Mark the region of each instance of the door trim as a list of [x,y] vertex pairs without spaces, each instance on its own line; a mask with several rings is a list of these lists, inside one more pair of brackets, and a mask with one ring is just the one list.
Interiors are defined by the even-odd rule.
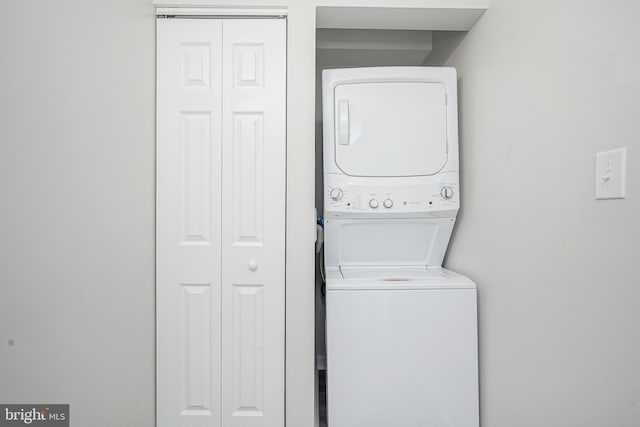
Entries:
[[160,17],[201,18],[241,18],[245,19],[254,18],[286,18],[288,13],[287,9],[277,8],[259,8],[261,9],[249,8],[236,9],[207,7],[203,8],[183,7],[156,7],[156,16]]

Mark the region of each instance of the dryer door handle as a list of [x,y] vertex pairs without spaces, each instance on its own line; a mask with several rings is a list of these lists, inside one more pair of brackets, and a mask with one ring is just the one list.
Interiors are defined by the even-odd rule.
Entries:
[[338,143],[341,145],[349,145],[349,100],[340,100],[338,103]]

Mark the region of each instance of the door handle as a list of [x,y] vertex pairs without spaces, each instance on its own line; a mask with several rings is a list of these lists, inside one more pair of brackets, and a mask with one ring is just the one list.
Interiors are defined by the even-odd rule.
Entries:
[[341,145],[349,145],[349,100],[340,100],[338,103],[338,143]]

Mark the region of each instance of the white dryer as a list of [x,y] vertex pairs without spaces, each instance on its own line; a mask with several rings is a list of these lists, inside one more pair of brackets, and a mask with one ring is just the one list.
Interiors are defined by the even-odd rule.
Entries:
[[325,269],[326,273],[327,397],[328,427],[478,427],[477,321],[475,284],[468,278],[441,268],[459,207],[456,73],[454,68],[434,67],[380,67],[323,71]]

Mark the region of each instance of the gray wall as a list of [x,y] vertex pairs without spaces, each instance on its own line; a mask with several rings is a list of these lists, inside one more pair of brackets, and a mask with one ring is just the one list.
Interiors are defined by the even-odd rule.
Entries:
[[0,50],[2,57],[0,112],[0,252],[0,403],[70,403],[72,426],[154,426],[154,138],[155,24],[150,0],[73,1],[55,2],[22,0],[3,4],[0,20]]
[[[482,425],[493,427],[639,426],[640,422],[640,43],[640,3],[635,1],[525,0],[492,0],[489,9],[448,62],[459,70],[463,208],[446,265],[475,279],[479,285],[481,411]],[[595,152],[624,146],[628,147],[627,200],[594,201],[594,174]]]
[[[0,17],[0,44],[3,62],[0,77],[0,183],[2,202],[0,218],[0,402],[71,403],[72,425],[145,427],[154,425],[155,379],[154,221],[155,107],[155,20],[152,0],[68,0],[57,2],[25,0],[4,5]],[[286,421],[295,426],[310,426],[313,422],[314,351],[313,322],[313,274],[315,217],[313,213],[315,0],[286,0],[276,4],[288,7],[288,103],[297,107],[288,110],[287,195],[294,202],[287,205],[287,390]],[[175,0],[170,3],[213,4],[207,0]],[[227,0],[225,6],[246,6],[246,0]],[[251,5],[273,6],[273,0],[252,0]]]

